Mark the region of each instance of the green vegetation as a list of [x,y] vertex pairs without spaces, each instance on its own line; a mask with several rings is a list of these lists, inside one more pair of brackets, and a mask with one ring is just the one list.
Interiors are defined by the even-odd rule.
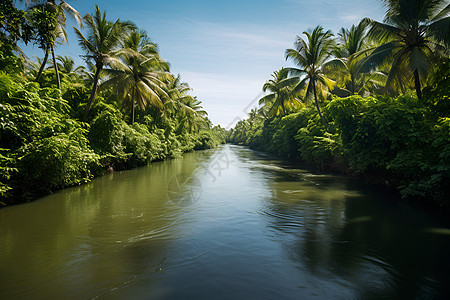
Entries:
[[[386,1],[386,16],[383,23],[365,19],[349,29],[342,28],[334,40],[331,31],[326,31],[320,26],[310,31],[305,31],[306,39],[298,37],[293,49],[286,50],[286,59],[292,60],[298,68],[284,68],[274,74],[262,89],[272,91],[260,100],[262,107],[251,112],[248,119],[240,121],[227,135],[228,141],[271,152],[284,157],[305,161],[319,166],[352,173],[379,184],[396,188],[404,198],[420,200],[435,205],[448,207],[450,203],[450,81],[449,55],[450,37],[450,7],[446,1],[418,0]],[[300,105],[285,105],[289,103],[303,103]],[[310,104],[308,99],[313,99],[314,103]]]
[[[178,157],[184,152],[215,147],[225,141],[226,131],[219,127],[213,127],[198,99],[189,95],[189,85],[170,73],[169,64],[159,56],[157,46],[144,31],[140,31],[131,22],[109,21],[96,5],[94,14],[88,14],[83,18],[85,29],[75,29],[88,67],[76,66],[73,58],[54,55],[57,44],[65,40],[65,18],[68,13],[81,21],[79,13],[63,1],[33,1],[26,11],[18,10],[11,1],[2,1],[0,15],[0,196],[0,206],[28,201],[62,188],[81,184],[112,170],[121,170],[144,165],[156,160]],[[35,62],[23,59],[17,41],[36,43],[44,52],[44,58]],[[50,53],[53,59],[51,65],[46,64]]]

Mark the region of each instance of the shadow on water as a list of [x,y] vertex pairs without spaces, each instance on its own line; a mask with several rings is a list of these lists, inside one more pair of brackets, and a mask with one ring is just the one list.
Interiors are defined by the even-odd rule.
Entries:
[[450,275],[448,271],[450,267],[450,230],[445,228],[445,222],[428,215],[382,191],[376,192],[373,188],[349,178],[330,175],[314,175],[303,170],[297,170],[291,166],[283,170],[283,164],[277,163],[275,168],[262,167],[273,179],[268,181],[272,194],[260,212],[269,222],[268,226],[282,244],[286,256],[294,263],[301,272],[307,272],[313,276],[310,284],[317,288],[318,294],[333,282],[343,288],[343,298],[374,299],[450,299]]

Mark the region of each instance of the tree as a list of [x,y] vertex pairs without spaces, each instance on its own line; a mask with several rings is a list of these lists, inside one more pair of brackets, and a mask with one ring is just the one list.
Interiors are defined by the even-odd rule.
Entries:
[[84,121],[86,121],[88,116],[89,111],[98,89],[98,81],[102,70],[105,66],[113,64],[117,60],[114,56],[114,52],[118,47],[121,40],[125,37],[128,30],[133,27],[130,23],[121,23],[119,18],[113,23],[107,20],[106,19],[106,12],[101,13],[97,4],[93,15],[87,13],[83,18],[84,23],[88,30],[88,34],[87,38],[76,28],[74,28],[75,32],[78,37],[79,45],[86,54],[84,56],[88,62],[91,60],[95,63],[96,70],[93,80],[93,85],[90,97],[87,104],[84,115]]
[[380,90],[384,85],[386,78],[386,74],[380,71],[376,71],[369,73],[361,73],[359,69],[361,59],[368,56],[376,47],[367,40],[368,23],[363,20],[357,26],[352,25],[350,29],[342,28],[338,31],[337,45],[332,51],[335,58],[329,60],[326,64],[327,73],[335,78],[340,87],[335,87],[333,91],[337,95],[346,97],[356,93],[362,95],[368,92],[372,92]]
[[56,60],[58,61],[57,66],[59,71],[63,74],[68,77],[69,80],[73,82],[74,81],[80,80],[83,76],[85,72],[85,67],[83,66],[76,66],[75,63],[74,59],[72,57],[64,56],[57,56]]
[[47,62],[48,57],[50,52],[52,54],[53,66],[55,73],[58,89],[61,89],[60,78],[54,48],[58,38],[68,43],[65,27],[66,27],[66,14],[72,17],[76,20],[80,27],[82,27],[81,16],[75,9],[63,0],[56,1],[54,0],[35,0],[26,2],[32,3],[31,8],[31,16],[32,24],[36,31],[37,37],[35,38],[40,48],[42,48],[45,53],[43,61],[36,78],[38,82]]
[[163,99],[168,97],[167,93],[163,90],[164,84],[163,80],[167,79],[168,64],[162,60],[157,52],[154,44],[150,42],[146,33],[134,30],[123,41],[124,48],[117,53],[119,60],[114,63],[111,69],[104,69],[108,79],[102,84],[105,86],[113,86],[117,89],[119,98],[131,104],[131,124],[133,124],[135,119],[135,107],[136,103],[142,110],[149,104],[157,107],[163,110],[164,106]]
[[287,112],[287,107],[292,106],[299,103],[297,99],[293,96],[292,91],[294,86],[298,83],[299,79],[298,77],[288,77],[289,73],[289,69],[283,68],[278,71],[275,71],[272,75],[272,79],[268,80],[263,86],[263,92],[270,91],[271,93],[263,97],[259,101],[260,105],[264,104],[270,107],[268,114],[269,117],[273,117],[277,115],[285,115]]
[[21,71],[23,68],[23,64],[22,60],[14,55],[14,52],[23,52],[17,45],[17,41],[21,40],[26,44],[30,40],[32,33],[32,29],[25,16],[25,12],[14,7],[13,0],[2,0],[0,3],[0,70],[5,71],[8,73],[17,72]]
[[179,75],[171,80],[166,85],[166,91],[171,100],[165,103],[167,112],[166,114],[176,119],[178,123],[177,130],[178,133],[182,133],[185,129],[191,132],[198,131],[200,127],[209,127],[206,120],[207,113],[203,109],[201,105],[201,101],[194,97],[188,94],[191,89],[187,83],[181,81],[180,75]]
[[437,59],[441,51],[450,44],[450,5],[447,0],[382,0],[386,7],[386,14],[383,23],[369,19],[365,19],[371,26],[369,36],[373,39],[380,40],[384,43],[375,49],[361,64],[361,71],[368,71],[389,60],[391,64],[386,84],[387,93],[393,88],[394,81],[402,91],[409,79],[413,77],[415,90],[418,98],[422,99],[422,87],[421,81],[425,81],[429,70]]
[[323,26],[317,26],[311,31],[302,32],[307,36],[307,40],[302,39],[300,36],[297,36],[297,40],[294,45],[295,49],[287,49],[285,54],[286,60],[290,59],[301,68],[291,68],[289,69],[292,74],[299,75],[304,75],[304,79],[300,80],[293,90],[294,93],[304,90],[306,85],[305,96],[305,101],[311,93],[314,97],[315,105],[323,125],[327,126],[320,110],[317,94],[317,88],[322,95],[323,93],[334,86],[334,82],[325,76],[326,61],[330,56],[330,52],[333,45],[333,36],[330,30],[324,31]]

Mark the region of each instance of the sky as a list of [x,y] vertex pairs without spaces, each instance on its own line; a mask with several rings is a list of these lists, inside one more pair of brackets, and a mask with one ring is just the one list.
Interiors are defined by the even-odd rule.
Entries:
[[[384,10],[379,0],[258,0],[239,0],[217,1],[195,0],[151,0],[147,1],[141,0],[126,1],[112,0],[107,1],[65,0],[83,15],[94,12],[95,3],[99,5],[100,11],[106,11],[107,18],[113,21],[119,19],[132,21],[141,29],[145,29],[153,41],[158,44],[161,56],[171,64],[171,73],[180,74],[182,81],[187,82],[192,89],[191,95],[198,97],[213,123],[229,129],[238,121],[246,117],[251,108],[257,106],[257,101],[262,95],[262,87],[274,71],[292,64],[284,58],[285,49],[293,47],[296,36],[319,25],[335,33],[342,27],[348,28],[353,24],[357,24],[362,18],[368,17],[379,21],[383,20]],[[75,22],[69,20],[67,29],[69,45],[58,46],[55,50],[57,55],[73,56],[79,64],[84,63],[79,56],[83,53],[79,47],[71,26],[75,26]],[[43,52],[36,47],[29,46],[24,49],[29,57],[36,55],[42,58]]]

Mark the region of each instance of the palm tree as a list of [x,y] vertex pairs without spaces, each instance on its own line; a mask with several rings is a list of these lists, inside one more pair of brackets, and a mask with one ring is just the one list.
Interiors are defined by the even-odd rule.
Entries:
[[303,79],[299,81],[293,91],[293,93],[303,91],[306,85],[305,98],[306,100],[309,95],[313,94],[316,108],[321,119],[323,125],[327,126],[320,110],[317,94],[319,87],[319,93],[324,94],[328,88],[329,89],[334,86],[334,82],[325,76],[326,61],[330,56],[330,52],[334,44],[331,31],[324,31],[323,26],[318,26],[311,31],[302,32],[307,36],[307,40],[302,39],[300,36],[297,36],[297,40],[294,45],[296,49],[286,49],[286,60],[289,59],[293,60],[300,68],[290,68],[290,73],[297,75],[306,75]]
[[349,95],[358,92],[360,84],[356,64],[358,60],[355,54],[359,53],[366,48],[366,25],[364,22],[360,22],[357,26],[352,25],[350,29],[341,28],[337,35],[338,35],[338,43],[333,52],[335,58],[330,60],[328,66],[334,69],[337,66],[337,75],[340,82]]
[[248,114],[249,116],[248,121],[250,125],[250,130],[253,130],[255,125],[257,127],[262,124],[262,122],[265,118],[265,116],[260,112],[262,112],[261,108],[259,111],[257,108],[252,108]]
[[263,86],[263,91],[265,92],[269,91],[271,92],[260,99],[259,102],[260,105],[265,105],[270,107],[268,114],[269,118],[278,115],[285,115],[287,112],[287,107],[292,106],[299,103],[297,99],[293,96],[292,91],[294,86],[298,83],[299,79],[298,77],[288,77],[289,73],[289,69],[283,68],[278,71],[276,71],[271,75],[272,79],[268,80]]
[[342,28],[338,31],[337,45],[332,51],[335,58],[329,60],[326,64],[327,73],[337,79],[337,81],[342,88],[335,87],[333,93],[342,96],[348,96],[357,93],[361,95],[370,91],[378,90],[384,84],[386,77],[385,73],[379,71],[373,72],[369,74],[360,72],[359,67],[359,63],[362,58],[366,57],[376,48],[367,39],[368,23],[363,20],[357,26],[352,25],[350,29]]
[[[35,13],[35,17],[33,21],[35,24],[39,24],[38,31],[40,47],[44,50],[45,54],[40,68],[36,77],[36,81],[39,81],[41,75],[47,62],[48,57],[50,52],[52,54],[53,64],[57,82],[58,89],[61,89],[61,84],[54,48],[56,41],[61,38],[68,44],[66,29],[65,31],[66,23],[66,15],[73,17],[82,29],[81,15],[71,6],[63,0],[56,1],[54,0],[32,0],[30,1],[26,1],[28,5],[32,2],[31,9]],[[52,22],[48,23],[49,19]]]
[[179,125],[177,131],[182,134],[183,129],[187,129],[191,132],[198,131],[200,128],[209,127],[206,117],[207,113],[201,105],[201,101],[187,93],[192,90],[187,83],[181,81],[180,75],[179,75],[168,82],[170,83],[166,84],[166,91],[171,100],[165,103],[168,115],[173,114],[173,117],[178,120]]
[[57,56],[56,60],[58,61],[57,66],[59,71],[63,74],[68,77],[69,80],[73,82],[82,78],[85,72],[85,67],[81,66],[76,66],[75,63],[74,59],[72,57],[64,56]]
[[179,109],[177,111],[178,115],[177,118],[179,122],[179,132],[182,133],[184,127],[190,132],[198,132],[200,128],[209,128],[209,123],[207,117],[207,113],[201,105],[201,101],[194,97],[189,95],[184,97],[179,100],[178,105]]
[[370,37],[384,42],[381,46],[377,47],[369,57],[365,59],[361,65],[361,71],[367,71],[388,60],[392,62],[386,84],[386,91],[391,90],[394,80],[403,90],[405,79],[414,78],[414,86],[418,99],[422,98],[421,80],[424,81],[430,69],[444,47],[448,47],[450,43],[450,5],[447,0],[382,0],[387,9],[383,24],[370,19],[365,19],[371,26],[369,33]]
[[87,38],[76,28],[74,28],[75,32],[78,37],[80,47],[85,51],[86,55],[84,56],[88,62],[92,60],[95,64],[96,69],[93,81],[93,85],[90,97],[87,104],[84,115],[84,121],[87,120],[88,114],[93,101],[96,96],[100,74],[104,66],[113,64],[117,59],[113,56],[114,52],[118,47],[120,42],[125,36],[127,32],[132,26],[130,23],[121,23],[119,18],[113,23],[107,20],[106,19],[106,12],[102,14],[99,9],[98,5],[96,5],[94,14],[92,15],[88,13],[83,17],[84,23],[88,30],[88,34]]
[[120,59],[113,64],[111,69],[104,69],[108,79],[102,84],[105,86],[112,86],[116,87],[120,99],[131,104],[131,124],[133,124],[135,119],[135,107],[136,103],[142,110],[150,104],[162,109],[164,108],[164,100],[169,98],[167,94],[164,90],[164,81],[169,77],[166,72],[169,68],[168,64],[162,60],[157,53],[153,43],[150,43],[148,37],[145,32],[139,32],[135,29],[123,41],[125,48],[117,52]]
[[35,61],[33,61],[29,59],[26,60],[26,64],[25,75],[29,77],[30,78],[36,78],[37,75],[42,64],[42,60],[39,57],[35,56],[34,55]]

